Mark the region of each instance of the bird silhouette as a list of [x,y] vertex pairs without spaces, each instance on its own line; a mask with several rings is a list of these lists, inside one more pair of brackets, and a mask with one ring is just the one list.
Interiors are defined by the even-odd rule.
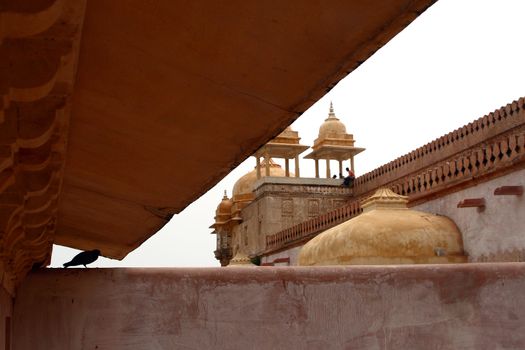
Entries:
[[82,266],[87,267],[86,265],[96,261],[101,253],[100,250],[96,249],[95,250],[85,251],[80,253],[75,256],[74,256],[72,260],[63,264],[64,268],[71,266],[84,265]]

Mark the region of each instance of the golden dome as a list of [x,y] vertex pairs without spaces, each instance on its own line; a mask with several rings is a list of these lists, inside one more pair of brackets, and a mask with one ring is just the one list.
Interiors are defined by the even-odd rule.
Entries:
[[224,196],[221,201],[217,207],[214,218],[215,222],[210,228],[216,229],[228,223],[231,218],[231,213],[233,204],[232,200],[227,197],[226,190]]
[[232,200],[227,197],[226,190],[222,199],[216,210],[216,216],[228,215],[229,216],[231,212],[231,209],[233,204]]
[[318,137],[318,139],[332,138],[341,139],[345,139],[347,134],[346,133],[346,127],[335,115],[332,103],[331,103],[328,117],[320,127]]
[[447,217],[406,209],[407,197],[397,195],[388,189],[379,189],[374,196],[363,202],[363,214],[330,229],[317,236],[306,244],[299,253],[299,265],[342,265],[365,264],[404,264],[427,263],[457,263],[466,261],[463,250],[461,234],[453,221]]
[[[233,203],[241,200],[252,200],[253,198],[254,185],[257,180],[257,173],[256,169],[254,169],[237,180],[233,188],[232,195]],[[286,174],[279,164],[275,163],[272,159],[269,159],[270,169],[270,176],[275,176],[282,177],[286,176]],[[261,176],[264,177],[265,175],[265,161],[263,160],[260,165]],[[291,173],[290,176],[294,176]]]

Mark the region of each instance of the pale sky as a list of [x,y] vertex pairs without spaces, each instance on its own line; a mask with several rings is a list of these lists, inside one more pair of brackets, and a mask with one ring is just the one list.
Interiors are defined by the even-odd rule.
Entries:
[[[356,176],[361,175],[525,95],[525,56],[523,15],[525,11],[525,0],[440,0],[347,77],[292,124],[292,129],[299,132],[302,144],[311,146],[318,133],[318,128],[327,116],[330,101],[333,101],[336,115],[347,127],[347,132],[354,135],[357,147],[363,147],[367,150],[356,157]],[[220,266],[212,254],[215,249],[215,235],[210,234],[215,210],[226,189],[231,197],[231,190],[236,180],[255,167],[255,159],[251,156],[214,187],[176,216],[160,231],[121,261],[101,258],[90,267],[145,267]],[[58,267],[73,257],[79,251],[54,245],[51,267]],[[314,177],[313,160],[300,159],[301,177]],[[324,175],[324,166],[319,172]],[[331,170],[337,169],[335,162]]]

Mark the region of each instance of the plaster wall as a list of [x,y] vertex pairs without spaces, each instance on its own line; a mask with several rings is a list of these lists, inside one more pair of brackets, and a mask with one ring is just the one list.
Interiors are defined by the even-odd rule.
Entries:
[[284,267],[185,269],[49,269],[30,274],[19,288],[14,311],[14,350],[127,349],[354,349],[525,349],[525,263],[504,264],[481,264],[406,266],[288,268]]
[[[525,187],[525,168],[509,174],[445,196],[424,203],[411,208],[419,210],[444,215],[454,220],[462,233],[464,248],[469,257],[469,261],[525,261],[525,196],[507,195],[494,196],[494,190],[501,186],[521,185]],[[476,208],[457,208],[457,204],[464,199],[481,197],[485,199],[486,206],[483,211]]]
[[304,245],[300,245],[286,250],[280,251],[276,253],[266,256],[263,257],[262,262],[265,263],[273,263],[277,260],[278,261],[282,261],[282,259],[289,259],[289,266],[297,266],[298,264],[298,256],[301,249]]

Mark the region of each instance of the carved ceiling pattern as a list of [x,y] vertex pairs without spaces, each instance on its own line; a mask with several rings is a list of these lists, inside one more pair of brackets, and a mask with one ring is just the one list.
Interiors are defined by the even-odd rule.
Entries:
[[75,76],[82,21],[85,5],[85,1],[41,0],[29,1],[7,0],[0,9],[0,119],[0,268],[2,272],[2,284],[11,290],[33,266],[40,266],[49,264],[57,215],[57,209],[65,157],[70,105],[69,101]]

